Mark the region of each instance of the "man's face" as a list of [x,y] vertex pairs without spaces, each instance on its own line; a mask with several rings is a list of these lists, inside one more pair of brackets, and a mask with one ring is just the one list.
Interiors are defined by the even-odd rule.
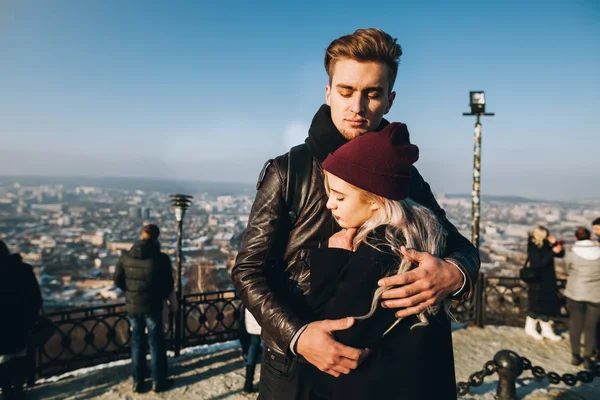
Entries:
[[593,225],[593,232],[596,237],[600,239],[600,225]]
[[388,113],[395,97],[395,92],[389,92],[389,71],[386,65],[376,62],[360,62],[349,59],[343,59],[335,63],[331,79],[331,84],[326,87],[326,102],[331,108],[332,120],[336,127],[345,138],[350,140],[363,134],[377,129],[384,115]]

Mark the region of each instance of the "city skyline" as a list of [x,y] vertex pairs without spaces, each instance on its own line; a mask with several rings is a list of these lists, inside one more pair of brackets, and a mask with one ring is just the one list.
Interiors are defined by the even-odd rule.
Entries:
[[0,45],[6,50],[0,68],[2,120],[1,125],[0,175],[68,175],[148,177],[202,181],[255,183],[263,163],[304,140],[313,113],[323,101],[327,78],[322,65],[323,51],[332,39],[361,27],[378,26],[396,37],[404,50],[396,83],[397,101],[386,119],[407,122],[413,141],[422,149],[418,167],[435,192],[470,193],[472,180],[473,118],[465,118],[469,90],[485,90],[489,109],[498,116],[483,119],[482,195],[515,195],[553,200],[600,198],[600,170],[595,159],[600,140],[592,111],[600,107],[600,81],[597,70],[600,63],[600,6],[583,0],[567,4],[559,1],[503,2],[432,2],[418,5],[380,2],[383,12],[368,13],[335,2],[327,5],[305,2],[302,7],[231,2],[228,7],[185,2],[174,8],[157,2],[36,4],[25,1],[4,1],[0,15]]

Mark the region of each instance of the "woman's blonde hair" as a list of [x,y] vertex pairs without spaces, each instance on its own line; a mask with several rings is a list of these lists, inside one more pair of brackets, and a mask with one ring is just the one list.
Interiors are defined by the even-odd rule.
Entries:
[[[352,185],[346,182],[351,187],[358,192],[361,199],[366,202],[374,202],[379,205],[379,210],[358,229],[353,241],[354,250],[364,243],[380,251],[384,251],[368,241],[368,237],[378,226],[387,225],[385,236],[386,241],[394,253],[398,255],[401,261],[394,274],[405,273],[413,268],[413,263],[401,253],[400,248],[404,246],[409,249],[427,252],[437,257],[441,257],[445,251],[446,233],[435,214],[427,208],[420,205],[409,198],[398,201],[387,199]],[[380,287],[375,291],[370,311],[366,314],[354,318],[359,320],[366,319],[372,316],[377,309],[382,293],[391,287]],[[416,316],[421,321],[412,327],[428,325],[427,315],[435,315],[439,310],[439,305],[431,306]],[[443,306],[446,313],[453,318],[449,312],[451,301],[444,301]],[[390,331],[402,318],[399,318],[384,334]],[[330,192],[326,173],[325,185],[327,192]]]
[[531,233],[531,240],[537,247],[541,248],[544,244],[544,240],[548,237],[549,233],[548,229],[543,226],[536,226]]

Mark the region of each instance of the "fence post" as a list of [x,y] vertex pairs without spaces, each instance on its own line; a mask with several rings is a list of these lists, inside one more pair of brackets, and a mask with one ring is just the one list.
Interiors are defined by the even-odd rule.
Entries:
[[516,379],[523,371],[522,359],[518,354],[513,351],[507,350],[501,350],[493,357],[497,367],[497,372],[499,376],[496,399],[499,400],[516,400]]
[[483,327],[484,322],[485,304],[484,305],[485,299],[485,274],[481,272],[478,275],[478,280],[474,291],[475,301],[475,322],[478,327]]

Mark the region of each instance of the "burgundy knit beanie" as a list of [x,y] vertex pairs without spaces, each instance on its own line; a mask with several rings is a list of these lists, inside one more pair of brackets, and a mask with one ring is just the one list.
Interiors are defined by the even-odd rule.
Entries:
[[355,186],[380,196],[394,200],[406,199],[409,195],[410,170],[413,163],[417,162],[419,155],[418,147],[410,143],[409,134],[406,124],[398,123],[391,123],[381,131],[368,133],[351,140],[329,155],[322,164],[324,170]]

